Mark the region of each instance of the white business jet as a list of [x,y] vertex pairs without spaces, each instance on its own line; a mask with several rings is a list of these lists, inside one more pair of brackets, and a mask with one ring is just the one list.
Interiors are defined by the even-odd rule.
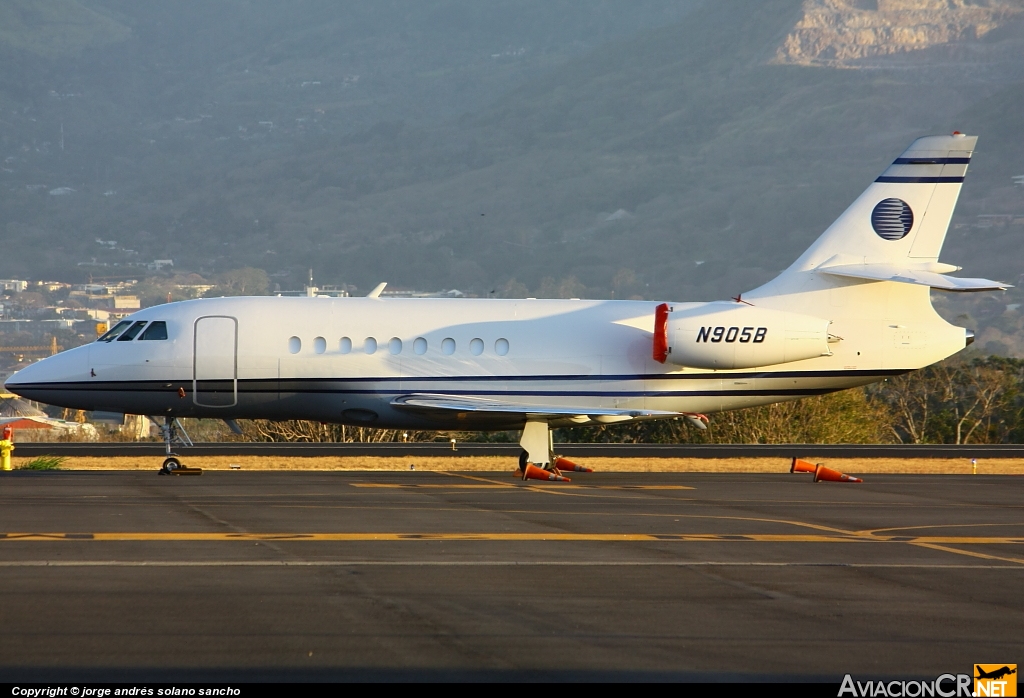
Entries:
[[177,420],[182,417],[220,418],[236,429],[235,419],[301,419],[385,428],[453,430],[522,430],[520,465],[554,469],[550,428],[684,417],[703,428],[709,413],[818,395],[873,382],[935,363],[970,345],[974,333],[943,321],[930,304],[930,290],[975,291],[1006,289],[1007,283],[945,275],[960,268],[937,261],[977,138],[958,134],[918,138],[788,269],[766,284],[730,301],[670,303],[636,301],[457,299],[383,299],[382,285],[364,298],[242,297],[191,300],[152,307],[131,315],[93,343],[45,359],[12,375],[5,388],[29,399],[70,408],[144,414],[160,420],[168,451],[164,471],[181,467],[171,448],[187,440]]

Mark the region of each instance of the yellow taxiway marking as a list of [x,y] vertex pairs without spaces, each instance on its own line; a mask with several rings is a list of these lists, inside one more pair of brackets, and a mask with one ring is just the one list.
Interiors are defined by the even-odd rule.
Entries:
[[[694,487],[670,485],[666,486],[616,486],[576,485],[554,482],[547,482],[531,480],[520,484],[515,484],[477,476],[445,471],[431,471],[436,474],[479,482],[484,484],[476,487],[492,489],[511,489],[526,490],[562,496],[577,497],[587,497],[596,496],[578,490],[692,490]],[[415,484],[396,484],[384,485],[393,488],[410,487],[416,488]],[[458,486],[452,485],[447,487],[454,488],[459,487],[470,488],[473,486],[467,485]],[[447,486],[431,485],[442,489]],[[354,486],[360,486],[355,483],[350,483]]]
[[[264,540],[326,542],[392,541],[544,541],[603,542],[739,542],[824,543],[900,543],[935,546],[946,545],[1015,545],[1024,544],[1023,536],[991,537],[965,536],[877,536],[869,538],[861,536],[812,534],[733,534],[711,533],[602,533],[446,532],[351,532],[287,533],[166,532],[21,533],[0,533],[0,541],[260,541]],[[968,554],[964,551],[951,549],[947,551]]]
[[363,488],[386,489],[505,489],[513,486],[512,485],[490,484],[451,484],[447,485],[415,484],[372,483],[349,483],[350,487]]
[[1007,526],[1024,527],[1024,522],[998,522],[994,523],[947,524],[938,524],[896,527],[862,530],[855,533],[865,535],[875,535],[881,533],[890,533],[902,531],[910,531],[926,529],[947,528],[966,528],[989,527],[998,527]]
[[502,488],[515,489],[522,489],[562,496],[588,496],[583,494],[575,492],[558,491],[564,489],[559,487],[540,487],[533,484],[516,485],[506,482],[502,482],[492,479],[445,471],[433,471],[437,474],[441,474],[448,477],[457,478],[486,483],[490,485],[496,485]]
[[[514,484],[410,484],[387,483],[350,483],[351,487],[362,488],[403,489],[519,489],[520,487]],[[550,487],[561,489],[627,490],[693,490],[693,487],[677,485],[653,485],[649,486],[641,485],[631,486],[625,485],[613,486],[557,484]],[[531,489],[537,485],[530,485]]]
[[1007,562],[1011,562],[1024,565],[1024,559],[1003,556],[999,556],[973,551],[971,551],[948,547],[931,542],[914,542],[913,544],[917,546],[935,550],[973,557],[991,560],[997,560]]

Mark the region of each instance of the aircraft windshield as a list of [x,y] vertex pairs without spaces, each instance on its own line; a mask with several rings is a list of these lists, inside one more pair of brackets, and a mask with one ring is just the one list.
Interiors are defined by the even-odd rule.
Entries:
[[155,321],[150,324],[143,334],[139,337],[139,341],[148,340],[164,340],[168,339],[167,327],[165,321]]
[[133,323],[126,321],[122,321],[117,324],[107,332],[100,337],[97,341],[106,342],[112,341],[115,338],[131,325]]
[[128,330],[123,331],[121,335],[117,339],[117,341],[130,341],[134,339],[146,324],[146,321],[138,321],[131,326]]

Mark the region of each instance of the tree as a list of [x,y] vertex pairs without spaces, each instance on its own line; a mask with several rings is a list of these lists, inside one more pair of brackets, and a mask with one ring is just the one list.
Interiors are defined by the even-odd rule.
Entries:
[[259,442],[365,443],[383,443],[409,441],[413,442],[434,441],[438,434],[432,431],[394,430],[359,427],[304,420],[273,421],[268,420],[245,420],[240,423],[243,432],[241,440]]
[[585,442],[667,443],[882,443],[894,440],[888,429],[890,418],[886,405],[869,402],[863,389],[858,388],[826,395],[744,409],[711,414],[709,428],[703,431],[697,429],[684,420],[644,422],[634,424],[563,430],[559,435],[567,440]]
[[1020,391],[1024,361],[994,357],[965,360],[957,357],[914,372],[895,377],[869,388],[871,402],[887,406],[892,415],[891,432],[900,443],[995,443],[1011,441],[1020,429],[1021,420]]

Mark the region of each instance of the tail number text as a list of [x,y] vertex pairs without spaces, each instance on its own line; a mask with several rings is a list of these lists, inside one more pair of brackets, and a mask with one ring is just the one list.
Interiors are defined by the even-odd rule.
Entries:
[[719,327],[701,327],[698,331],[696,342],[707,342],[718,343],[724,341],[728,343],[738,342],[743,343],[763,343],[767,333],[766,327]]

